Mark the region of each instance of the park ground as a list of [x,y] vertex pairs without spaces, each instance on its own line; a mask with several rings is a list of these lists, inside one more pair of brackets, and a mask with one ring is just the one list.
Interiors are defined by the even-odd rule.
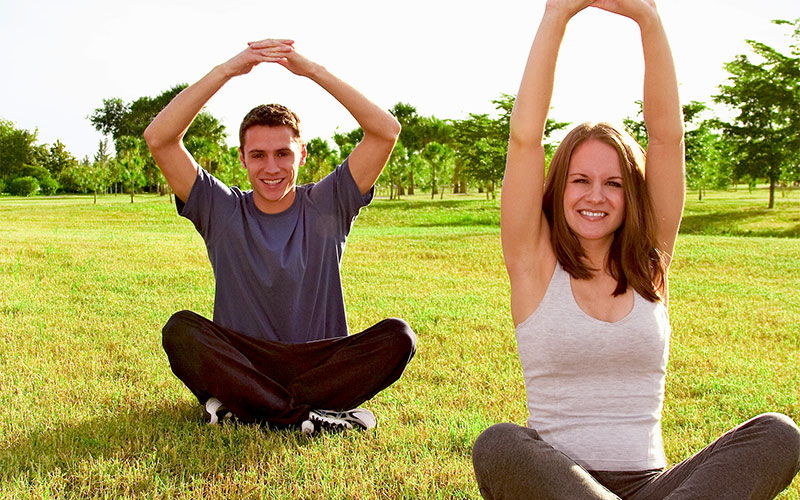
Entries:
[[[309,440],[294,432],[233,425],[209,426],[201,422],[200,405],[171,373],[160,343],[160,329],[172,312],[186,308],[210,316],[213,297],[213,277],[201,238],[163,196],[111,196],[93,197],[31,198],[0,197],[0,498],[50,498],[479,499],[469,458],[473,441],[483,429],[498,421],[525,422],[526,412],[524,389],[508,307],[508,286],[499,242],[499,201],[477,196],[414,197],[393,201],[379,199],[362,212],[349,238],[342,266],[350,329],[358,331],[389,315],[406,319],[418,334],[418,352],[401,380],[365,405],[377,414],[380,427],[369,433],[324,434]],[[708,192],[702,202],[691,192],[671,274],[670,316],[673,331],[664,415],[665,446],[671,463],[685,458],[734,425],[764,411],[780,411],[800,422],[800,291],[800,201],[796,192],[777,198],[777,208],[767,211],[765,190]],[[800,500],[799,478],[779,498]]]

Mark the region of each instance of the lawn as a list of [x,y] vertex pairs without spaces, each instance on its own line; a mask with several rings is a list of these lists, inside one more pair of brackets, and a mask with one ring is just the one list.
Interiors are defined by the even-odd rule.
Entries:
[[[210,316],[213,297],[213,278],[201,239],[187,220],[178,217],[166,198],[139,195],[133,205],[126,196],[102,196],[95,206],[91,197],[0,199],[0,498],[227,498],[310,499],[479,498],[470,463],[471,444],[483,429],[498,421],[525,422],[525,395],[508,307],[508,288],[499,241],[499,203],[479,196],[451,197],[430,201],[421,196],[397,201],[377,200],[361,214],[349,239],[342,268],[350,329],[358,331],[387,316],[404,317],[418,334],[418,352],[401,380],[366,404],[379,417],[379,427],[372,433],[325,434],[308,440],[293,432],[230,425],[210,427],[201,422],[199,404],[171,373],[160,344],[160,328],[174,310],[188,309]],[[800,302],[796,285],[800,267],[800,202],[794,193],[767,212],[765,193],[744,191],[709,194],[702,203],[690,197],[672,272],[670,314],[673,332],[664,416],[665,443],[669,460],[679,461],[730,427],[763,411],[781,411],[800,422]],[[800,479],[779,498],[800,500]]]

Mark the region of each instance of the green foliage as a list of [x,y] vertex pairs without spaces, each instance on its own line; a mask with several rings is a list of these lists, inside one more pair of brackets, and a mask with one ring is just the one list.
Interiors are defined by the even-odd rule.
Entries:
[[[732,182],[732,153],[730,149],[730,145],[720,133],[721,122],[714,117],[701,119],[709,109],[704,103],[697,101],[692,101],[682,106],[684,120],[685,138],[686,179],[688,186],[697,190],[699,199],[701,199],[706,189],[719,189],[727,187]],[[642,111],[643,102],[635,101],[639,108],[636,117],[628,117],[623,120],[623,124],[636,141],[646,149],[648,145],[648,138]]]
[[326,175],[334,170],[339,161],[339,155],[337,151],[331,148],[325,139],[317,138],[309,140],[306,146],[307,150],[307,155],[305,164],[300,167],[298,178],[298,184],[305,184],[319,181]]
[[9,180],[26,164],[31,164],[32,149],[36,141],[37,131],[32,132],[22,129],[17,129],[12,122],[0,119],[0,178]]
[[9,193],[14,196],[31,196],[37,193],[40,187],[36,178],[29,176],[19,177],[12,180],[8,188]]
[[37,180],[37,188],[42,194],[49,195],[55,194],[60,187],[56,179],[61,170],[77,163],[75,159],[59,139],[49,148],[45,145],[36,144],[36,131],[32,132],[15,128],[11,122],[0,120],[0,178],[4,179],[9,188],[15,178],[32,177]]
[[359,127],[347,133],[342,133],[336,132],[333,139],[340,152],[339,163],[341,162],[350,155],[355,147],[363,138],[363,132]]
[[39,164],[50,172],[52,178],[57,178],[63,169],[75,166],[78,162],[76,158],[67,150],[65,145],[58,139],[48,150],[46,154],[39,154]]
[[[748,55],[739,55],[724,66],[730,75],[728,84],[719,85],[720,93],[713,98],[716,102],[724,104],[739,112],[733,121],[722,125],[726,139],[730,142],[735,159],[734,167],[736,175],[767,179],[771,186],[769,208],[774,207],[774,188],[781,178],[797,181],[794,177],[800,157],[800,51],[794,46],[793,55],[783,54],[765,44],[751,40],[746,41],[760,62],[753,62]],[[800,43],[800,19],[792,23],[778,20],[778,24],[795,24],[793,40]]]
[[214,174],[228,186],[236,186],[243,190],[249,189],[250,185],[246,170],[242,165],[240,161],[238,147],[229,147],[219,158],[219,166]]
[[54,180],[49,171],[43,167],[35,165],[24,165],[13,173],[13,177],[32,177],[36,179],[40,188],[41,188],[42,194],[49,195],[55,194],[55,193],[59,186],[58,182]]
[[47,177],[39,180],[40,188],[41,193],[48,196],[56,194],[60,187],[60,185],[57,180],[56,180],[51,177]]
[[[142,97],[127,103],[118,98],[103,99],[103,107],[95,109],[89,119],[98,131],[113,138],[118,158],[122,156],[129,159],[133,156],[138,157],[142,164],[139,170],[144,180],[142,184],[134,183],[137,188],[147,187],[161,191],[166,182],[143,140],[143,132],[160,111],[176,96],[188,86],[180,83],[155,97]],[[226,169],[229,165],[222,165],[228,148],[225,142],[225,127],[207,111],[201,111],[190,126],[184,138],[185,146],[199,164],[212,173]],[[120,170],[118,174],[126,176],[124,180],[111,175],[112,182],[121,182],[130,190],[130,176]],[[109,168],[113,168],[113,163],[107,163]]]
[[450,175],[451,168],[453,164],[454,152],[449,146],[440,144],[439,142],[433,141],[427,144],[421,153],[422,158],[429,164],[431,198],[438,194],[439,184]]
[[470,114],[467,119],[454,121],[453,141],[455,145],[455,155],[456,165],[460,176],[464,176],[484,185],[488,197],[490,192],[493,198],[495,194],[494,186],[503,178],[510,123],[510,116],[513,105],[513,96],[503,95],[500,99],[493,102],[501,113],[495,119],[486,114]]
[[126,155],[116,161],[120,167],[120,180],[127,191],[130,195],[130,200],[133,204],[135,191],[144,186],[147,181],[144,170],[145,163],[140,156],[134,155]]

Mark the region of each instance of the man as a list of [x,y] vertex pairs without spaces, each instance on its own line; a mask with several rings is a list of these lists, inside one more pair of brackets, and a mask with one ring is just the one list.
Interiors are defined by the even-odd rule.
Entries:
[[[163,329],[163,344],[173,371],[203,404],[210,424],[234,415],[239,421],[299,427],[307,435],[326,427],[371,429],[377,421],[370,411],[356,407],[398,379],[415,352],[416,336],[402,319],[386,319],[360,333],[348,336],[339,268],[346,237],[359,210],[372,200],[374,183],[387,162],[400,131],[400,124],[388,113],[322,67],[296,52],[293,40],[264,40],[255,42],[175,97],[147,128],[144,138],[175,195],[178,212],[191,220],[205,240],[216,281],[213,322],[187,310],[174,314]],[[205,104],[229,79],[246,74],[260,63],[279,64],[295,74],[313,80],[344,105],[363,129],[364,137],[340,167],[316,184],[296,186],[297,173],[307,157],[296,115],[280,104],[254,107],[240,127],[240,159],[252,185],[252,192],[229,188],[198,166],[181,142],[185,132]]]

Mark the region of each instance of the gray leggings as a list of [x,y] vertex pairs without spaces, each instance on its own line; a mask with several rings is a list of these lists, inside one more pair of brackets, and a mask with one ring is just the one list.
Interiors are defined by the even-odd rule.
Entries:
[[508,423],[494,425],[480,435],[473,446],[473,463],[480,491],[485,500],[536,499],[553,499],[576,500],[590,499],[609,500],[706,499],[743,500],[772,499],[790,484],[800,468],[800,430],[790,418],[782,414],[768,413],[752,419],[726,433],[697,454],[667,470],[634,471],[628,472],[586,471],[565,455],[543,441],[535,430]]

